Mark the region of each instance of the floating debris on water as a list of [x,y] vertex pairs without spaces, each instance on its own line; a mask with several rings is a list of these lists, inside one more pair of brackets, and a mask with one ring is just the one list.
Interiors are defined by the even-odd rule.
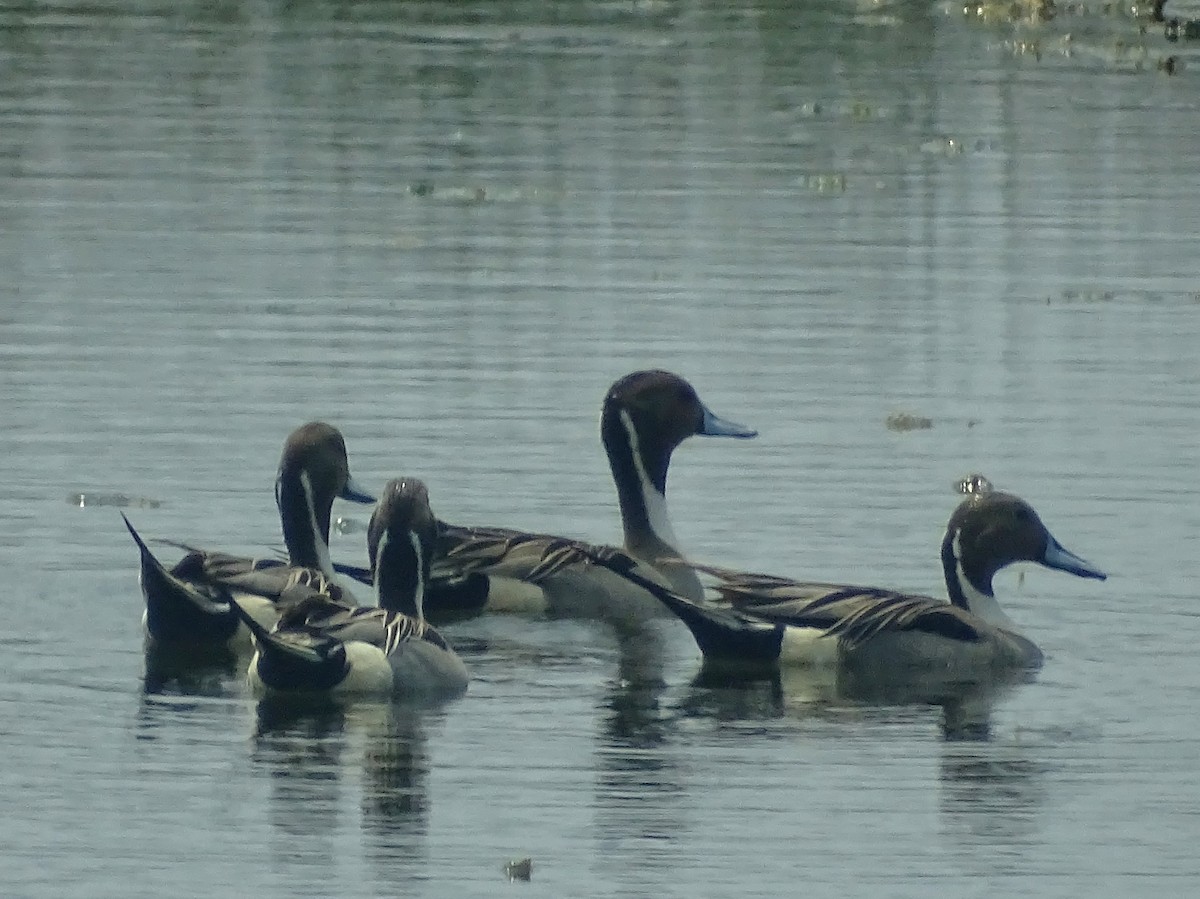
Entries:
[[933,419],[907,412],[893,412],[886,417],[885,424],[888,430],[900,432],[931,429],[933,425]]
[[1068,303],[1090,303],[1111,302],[1116,299],[1116,294],[1113,290],[1097,289],[1064,289],[1061,295],[1061,301]]
[[518,881],[530,881],[532,874],[532,859],[527,857],[519,860],[511,860],[504,865],[504,871],[510,882]]
[[1185,60],[1157,49],[1152,33],[1156,26],[1163,28],[1167,43],[1200,41],[1200,20],[1194,15],[1194,7],[1179,11],[1174,0],[1140,0],[1091,2],[1087,0],[967,0],[962,4],[946,4],[943,8],[947,14],[960,13],[965,19],[992,28],[1005,25],[1014,31],[1001,45],[1017,55],[1032,57],[1040,61],[1048,53],[1076,60],[1095,60],[1112,69],[1137,72],[1159,72],[1173,75],[1183,67]]
[[962,13],[964,17],[981,21],[989,24],[1014,23],[1038,23],[1052,21],[1064,12],[1051,0],[985,0],[981,2],[967,2],[962,7]]
[[803,175],[797,180],[800,185],[810,190],[820,193],[842,193],[846,191],[847,182],[845,173],[831,172],[829,173],[818,173]]
[[419,179],[409,183],[406,188],[411,196],[439,201],[454,205],[472,206],[487,203],[551,202],[562,198],[563,192],[556,188],[532,186],[498,186],[451,184],[438,184],[428,179]]
[[161,501],[151,498],[120,493],[77,492],[67,494],[66,499],[67,503],[81,508],[100,506],[137,508],[160,508]]
[[1200,19],[1185,19],[1173,18],[1165,22],[1164,37],[1171,42],[1177,42],[1181,40],[1189,41],[1200,38]]
[[964,151],[964,146],[961,140],[946,136],[929,140],[921,144],[919,149],[923,153],[950,156],[961,155]]

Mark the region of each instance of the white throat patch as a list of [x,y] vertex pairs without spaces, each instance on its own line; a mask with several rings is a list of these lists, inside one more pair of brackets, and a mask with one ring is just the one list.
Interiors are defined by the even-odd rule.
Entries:
[[643,505],[651,530],[658,539],[678,551],[679,542],[670,523],[665,496],[659,492],[650,479],[641,459],[639,442],[636,430],[631,418],[626,410],[622,409],[618,415],[626,432],[639,482]]

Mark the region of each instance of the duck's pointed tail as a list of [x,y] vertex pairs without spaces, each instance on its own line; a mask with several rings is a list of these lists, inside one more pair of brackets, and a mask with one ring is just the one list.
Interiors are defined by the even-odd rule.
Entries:
[[301,627],[284,631],[270,631],[232,596],[230,606],[253,636],[256,653],[250,664],[249,677],[252,688],[260,694],[270,693],[278,696],[291,694],[304,695],[323,694],[334,688],[346,675],[348,667],[344,645],[340,641],[313,628]]
[[225,598],[192,584],[165,568],[152,552],[125,515],[121,513],[124,522],[140,551],[140,582],[146,605],[145,625],[147,636],[156,643],[183,643],[196,645],[227,642],[237,629],[237,617]]
[[733,609],[694,601],[642,575],[636,570],[637,562],[630,556],[614,551],[596,552],[589,549],[583,551],[592,561],[622,576],[659,599],[687,626],[707,661],[755,666],[773,665],[779,660],[783,631],[781,626],[753,619]]

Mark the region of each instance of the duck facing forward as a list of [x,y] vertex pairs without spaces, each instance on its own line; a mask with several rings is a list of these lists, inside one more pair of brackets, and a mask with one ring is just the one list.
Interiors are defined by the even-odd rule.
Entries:
[[[487,611],[550,614],[556,616],[606,619],[618,624],[663,615],[663,606],[645,591],[591,563],[587,557],[571,551],[577,540],[502,528],[466,527],[443,524],[434,570],[435,584],[428,601],[428,613],[437,620]],[[614,382],[605,396],[601,417],[601,436],[616,487],[624,534],[624,550],[640,562],[642,575],[683,595],[699,599],[703,595],[700,582],[682,555],[667,512],[666,483],[672,453],[685,440],[693,435],[744,438],[756,437],[756,431],[718,417],[701,401],[695,389],[685,379],[663,370],[637,371]]]
[[389,481],[368,526],[368,544],[378,608],[354,607],[308,587],[293,588],[280,602],[285,607],[275,631],[268,631],[234,599],[233,604],[253,634],[257,646],[246,676],[253,691],[261,697],[298,697],[441,696],[462,693],[470,680],[464,663],[442,636],[423,619],[423,602],[437,530],[425,485],[415,478]]
[[[780,664],[836,669],[864,680],[934,673],[945,680],[968,681],[1001,671],[1039,668],[1044,656],[1035,643],[1022,635],[995,599],[992,581],[997,571],[1014,562],[1029,561],[1085,578],[1106,579],[1103,571],[1065,549],[1051,534],[1031,506],[1014,494],[993,490],[984,479],[976,477],[964,482],[968,496],[952,513],[940,552],[950,601],[878,588],[804,582],[701,565],[695,568],[713,578],[714,603],[697,602],[653,584],[638,582],[668,605],[690,629],[709,664],[756,667]],[[596,559],[617,570],[630,564],[618,558]]]
[[293,431],[284,445],[275,488],[276,499],[289,559],[287,565],[273,559],[257,560],[219,552],[191,549],[170,571],[155,557],[128,519],[122,516],[140,551],[140,582],[146,606],[142,627],[149,647],[250,649],[249,634],[229,600],[237,596],[241,609],[269,628],[277,618],[276,602],[283,593],[296,584],[340,596],[328,547],[331,511],[335,497],[365,504],[375,500],[358,486],[350,474],[344,439],[337,429],[323,422],[310,422]]

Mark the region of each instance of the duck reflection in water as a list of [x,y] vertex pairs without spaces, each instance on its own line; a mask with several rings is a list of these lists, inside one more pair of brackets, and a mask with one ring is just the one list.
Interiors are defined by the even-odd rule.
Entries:
[[170,694],[193,696],[223,696],[240,694],[244,662],[239,662],[237,654],[224,647],[202,647],[149,645],[145,648],[144,659],[143,693],[147,696]]
[[649,871],[658,870],[664,874],[677,863],[669,847],[691,829],[686,803],[691,772],[682,765],[679,755],[678,715],[666,703],[667,685],[664,669],[669,632],[656,623],[619,632],[617,670],[597,708],[599,721],[595,755],[595,822],[598,846],[595,855],[601,862],[616,857],[622,861],[604,873],[619,883],[644,884]]
[[305,708],[290,703],[260,702],[257,708],[257,727],[254,736],[254,769],[268,776],[270,792],[268,809],[275,836],[270,842],[270,849],[278,869],[294,872],[297,877],[314,877],[316,888],[333,888],[333,882],[321,883],[337,866],[337,835],[342,826],[344,756],[346,752],[345,711],[333,705]]
[[690,717],[728,722],[836,716],[871,714],[890,708],[925,706],[939,711],[942,736],[947,742],[989,740],[991,733],[991,712],[997,702],[1030,676],[986,683],[970,682],[952,685],[940,680],[935,691],[926,686],[901,683],[886,684],[835,677],[832,672],[788,667],[756,672],[735,671],[721,665],[704,665],[691,683],[682,705]]
[[[373,875],[382,885],[400,882],[425,868],[430,806],[428,792],[429,761],[426,745],[427,715],[441,721],[444,715],[436,709],[394,702],[313,705],[264,700],[259,703],[255,758],[271,779],[271,817],[281,837],[275,847],[277,862],[307,869],[320,868],[315,877],[330,876],[337,867],[337,844],[347,830],[361,829]],[[357,747],[361,750],[362,776],[356,779],[349,757]],[[348,817],[356,784],[359,789],[359,821]],[[331,881],[327,886],[332,894],[337,884]]]
[[953,836],[974,859],[981,849],[991,854],[1008,850],[1020,852],[1037,843],[1042,825],[1038,813],[1048,803],[1047,778],[1052,772],[1051,764],[1038,755],[1038,744],[1002,738],[993,738],[983,741],[948,743],[943,748],[939,780],[939,801],[945,831]]

